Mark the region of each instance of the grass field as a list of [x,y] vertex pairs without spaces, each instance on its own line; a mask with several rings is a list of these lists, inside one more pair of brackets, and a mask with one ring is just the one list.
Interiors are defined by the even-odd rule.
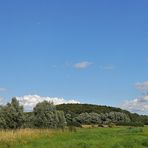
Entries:
[[36,130],[26,129],[14,131],[0,131],[0,147],[3,148],[11,147],[14,148],[148,148],[148,126],[143,127],[145,128],[135,128],[137,127],[132,128],[126,127],[104,128],[90,128],[92,129],[87,128],[77,129],[77,132],[69,132],[67,129],[63,132],[59,130]]

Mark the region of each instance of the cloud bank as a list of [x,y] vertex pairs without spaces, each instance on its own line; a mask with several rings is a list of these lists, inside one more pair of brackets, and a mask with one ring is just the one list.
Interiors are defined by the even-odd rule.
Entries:
[[84,61],[74,64],[74,68],[79,69],[85,69],[92,65],[92,63],[87,61]]
[[141,113],[144,112],[142,113],[148,112],[148,95],[146,95],[132,100],[128,100],[123,103],[120,107],[123,109],[130,110],[128,111],[140,113],[141,111]]
[[80,102],[73,99],[67,100],[63,99],[65,98],[60,98],[54,97],[56,98],[49,97],[45,97],[37,95],[26,95],[24,96],[16,97],[17,99],[20,103],[20,104],[24,106],[25,111],[30,111],[34,108],[36,104],[45,100],[48,101],[52,102],[56,105],[60,104],[64,104],[64,103],[66,104],[71,103],[75,104],[76,103],[80,103]]
[[142,92],[143,95],[141,97],[137,97],[137,98],[131,100],[127,100],[124,102],[123,103],[120,107],[123,109],[133,112],[139,113],[142,114],[148,114],[148,81],[143,81],[145,82],[139,82],[135,84],[135,88],[141,92]]

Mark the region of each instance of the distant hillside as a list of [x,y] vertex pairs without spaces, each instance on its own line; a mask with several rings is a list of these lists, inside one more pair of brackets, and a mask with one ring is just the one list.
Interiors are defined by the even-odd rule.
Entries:
[[70,113],[79,114],[86,112],[89,113],[93,112],[98,113],[108,113],[113,111],[114,112],[122,112],[128,114],[129,114],[131,113],[125,110],[120,109],[122,108],[118,108],[107,106],[96,105],[88,104],[61,104],[56,106],[57,110],[62,110],[66,113]]
[[56,106],[57,110],[61,110],[64,111],[65,114],[70,114],[74,117],[76,117],[78,115],[82,113],[92,113],[92,112],[100,114],[103,113],[117,112],[124,113],[127,115],[128,115],[132,122],[141,122],[145,124],[148,124],[148,116],[144,115],[140,115],[135,113],[130,113],[130,112],[126,110],[121,110],[123,109],[109,106],[94,105],[90,104],[61,104]]

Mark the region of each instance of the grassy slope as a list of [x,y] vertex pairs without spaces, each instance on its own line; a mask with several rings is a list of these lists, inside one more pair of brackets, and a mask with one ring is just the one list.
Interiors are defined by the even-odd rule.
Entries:
[[67,131],[63,132],[57,131],[50,132],[44,131],[38,133],[36,130],[33,135],[27,136],[23,138],[23,135],[20,139],[18,136],[18,139],[10,145],[9,144],[8,140],[7,142],[7,146],[5,142],[1,143],[1,147],[5,147],[4,146],[8,147],[29,148],[35,148],[33,147],[40,148],[90,148],[144,148],[148,147],[148,126],[146,126],[142,132],[140,128],[136,128],[128,129],[127,127],[113,128],[104,128],[84,129],[80,129],[75,133],[71,133]]

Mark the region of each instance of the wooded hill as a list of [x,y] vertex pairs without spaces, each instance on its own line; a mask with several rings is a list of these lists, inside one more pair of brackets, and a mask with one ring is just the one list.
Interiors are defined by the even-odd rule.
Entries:
[[102,114],[102,113],[104,114],[114,112],[124,113],[125,114],[130,118],[131,122],[138,123],[148,124],[148,116],[146,115],[140,115],[136,113],[132,113],[126,110],[121,110],[123,109],[119,108],[108,106],[97,105],[89,104],[61,104],[56,106],[57,110],[61,110],[64,111],[65,115],[67,114],[71,114],[72,118],[76,117],[81,114],[84,113],[93,113]]
[[118,112],[128,113],[126,114],[131,113],[125,110],[121,110],[123,109],[107,106],[96,105],[90,104],[59,104],[61,105],[56,105],[57,110],[61,110],[65,112],[65,113],[69,113],[80,114],[85,112],[89,113],[93,112],[98,113],[100,114],[101,113]]

